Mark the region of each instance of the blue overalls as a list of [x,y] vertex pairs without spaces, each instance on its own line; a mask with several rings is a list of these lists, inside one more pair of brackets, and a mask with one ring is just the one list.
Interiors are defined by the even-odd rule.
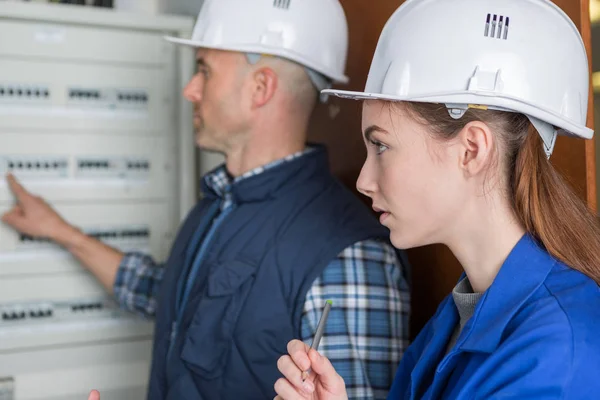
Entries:
[[554,259],[529,236],[525,235],[518,243],[505,261],[493,283],[480,300],[473,316],[467,323],[452,350],[446,354],[447,343],[459,319],[452,297],[448,296],[405,354],[387,399],[600,399],[600,288],[592,279]]

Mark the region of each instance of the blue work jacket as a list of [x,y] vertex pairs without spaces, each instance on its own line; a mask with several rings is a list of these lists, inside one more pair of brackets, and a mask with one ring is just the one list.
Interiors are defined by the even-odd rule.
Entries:
[[600,399],[600,289],[594,280],[554,259],[529,236],[525,235],[516,245],[504,263],[493,283],[480,300],[471,319],[467,323],[453,348],[446,354],[448,342],[459,320],[458,314],[452,296],[448,296],[405,354],[397,372],[388,399]]

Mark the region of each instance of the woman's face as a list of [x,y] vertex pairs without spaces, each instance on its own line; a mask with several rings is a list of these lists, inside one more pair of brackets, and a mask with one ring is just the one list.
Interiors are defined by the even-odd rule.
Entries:
[[443,141],[435,140],[425,126],[416,121],[400,107],[390,107],[390,103],[375,100],[365,102],[363,106],[362,125],[363,136],[367,149],[367,158],[357,182],[357,187],[359,191],[372,199],[374,209],[378,212],[383,212],[380,217],[381,223],[390,229],[391,241],[396,248],[410,248],[444,241],[451,233],[466,203],[467,191],[461,191],[463,178],[459,163],[457,144],[452,140]]

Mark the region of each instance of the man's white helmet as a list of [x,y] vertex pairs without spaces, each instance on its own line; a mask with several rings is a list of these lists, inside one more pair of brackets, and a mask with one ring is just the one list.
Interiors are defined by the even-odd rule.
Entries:
[[278,56],[295,62],[321,74],[334,82],[345,83],[349,80],[344,73],[347,56],[348,42],[348,28],[345,14],[338,0],[205,0],[200,12],[190,40],[177,38],[166,38],[173,42],[198,47]]
[[451,115],[460,118],[469,106],[485,106],[489,108],[522,113],[528,116],[541,135],[548,155],[552,152],[557,132],[584,138],[591,138],[594,131],[586,127],[589,81],[588,61],[584,45],[577,28],[564,12],[549,0],[407,0],[390,18],[383,29],[374,55],[364,92],[329,90],[323,92],[347,98],[442,103],[447,105]]

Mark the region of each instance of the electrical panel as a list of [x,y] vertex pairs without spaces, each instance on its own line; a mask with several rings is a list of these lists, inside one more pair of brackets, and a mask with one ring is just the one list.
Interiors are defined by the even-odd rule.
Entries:
[[[14,207],[14,198],[4,177],[12,173],[26,189],[47,201],[62,217],[88,235],[122,251],[149,255],[159,262],[166,259],[180,223],[196,200],[196,173],[191,106],[182,98],[181,90],[193,73],[193,50],[178,47],[164,40],[164,35],[190,37],[193,21],[185,17],[140,15],[66,5],[4,2],[0,8],[0,38],[0,44],[0,215]],[[120,309],[93,276],[65,249],[47,239],[22,234],[0,223],[0,399],[23,400],[84,400],[91,389],[100,389],[103,399],[130,400],[146,398],[153,333],[152,321]]]

